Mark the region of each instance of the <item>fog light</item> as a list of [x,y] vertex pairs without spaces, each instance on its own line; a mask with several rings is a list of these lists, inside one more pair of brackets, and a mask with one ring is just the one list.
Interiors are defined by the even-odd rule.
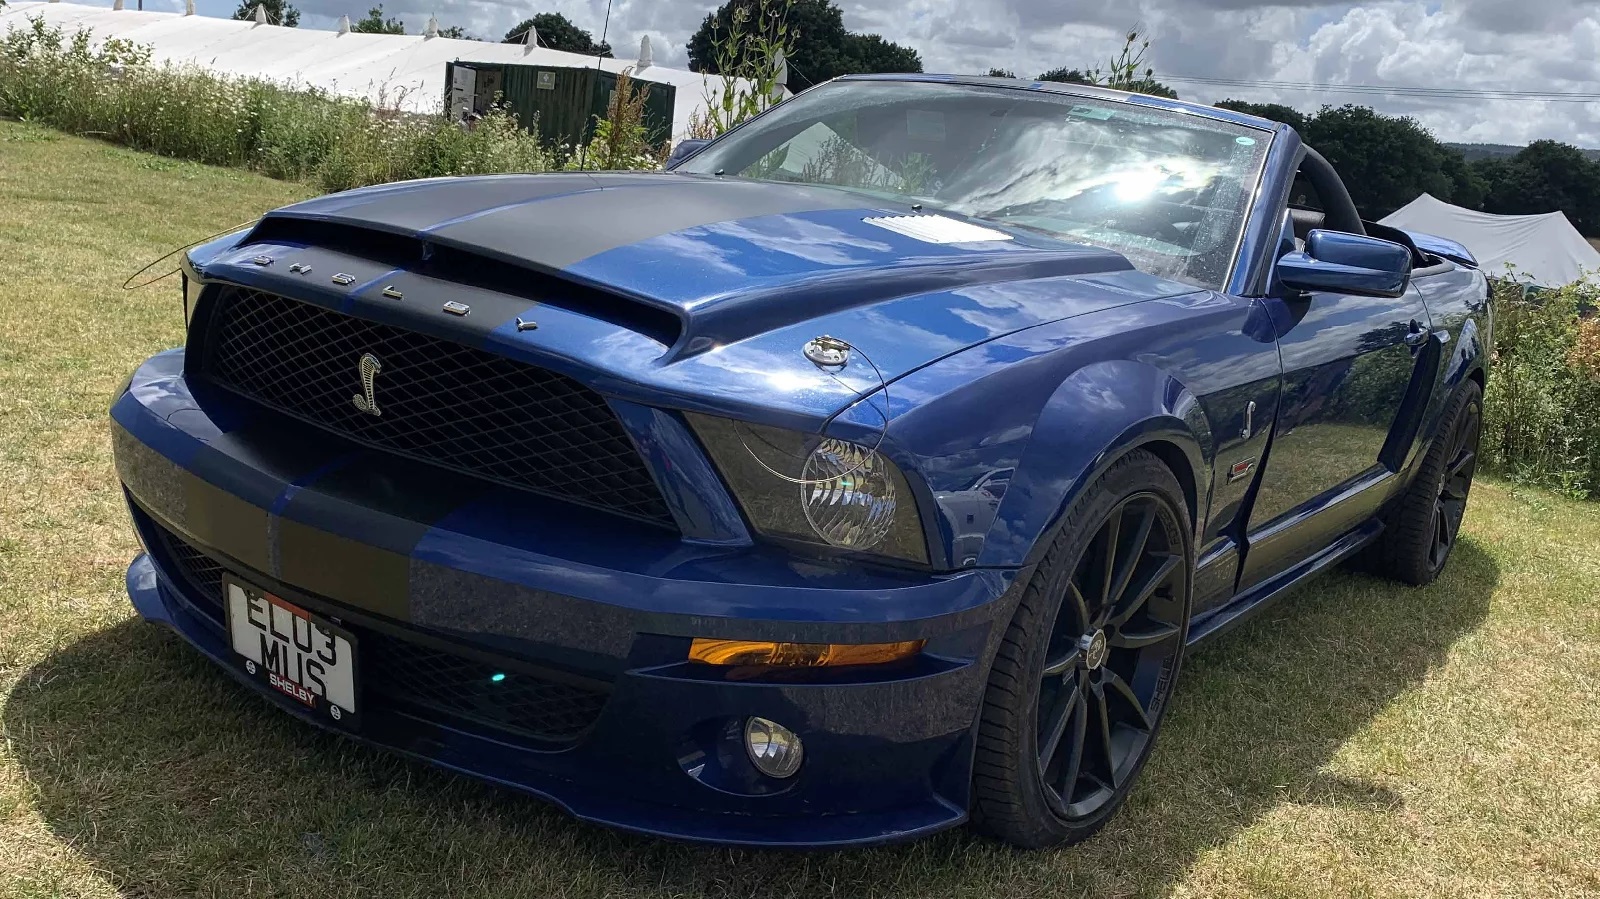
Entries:
[[797,772],[803,759],[803,748],[800,738],[795,733],[771,720],[759,717],[750,717],[745,724],[744,735],[747,752],[754,766],[764,774],[776,778],[788,778]]

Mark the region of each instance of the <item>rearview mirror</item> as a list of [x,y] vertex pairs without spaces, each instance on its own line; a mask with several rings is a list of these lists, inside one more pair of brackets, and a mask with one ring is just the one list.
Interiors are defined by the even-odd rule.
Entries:
[[1277,275],[1285,287],[1302,292],[1320,291],[1366,296],[1395,298],[1403,295],[1409,283],[1412,261],[1411,251],[1402,245],[1376,238],[1326,230],[1312,230],[1308,236],[1304,251],[1285,254],[1277,263]]
[[666,169],[672,169],[681,161],[696,153],[711,142],[706,139],[685,138],[675,144],[665,164]]

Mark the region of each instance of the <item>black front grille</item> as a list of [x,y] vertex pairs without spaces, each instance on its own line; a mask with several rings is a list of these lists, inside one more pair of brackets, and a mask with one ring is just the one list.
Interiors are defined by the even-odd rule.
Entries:
[[506,666],[495,665],[369,630],[359,634],[363,681],[375,685],[387,697],[427,709],[548,740],[571,740],[585,731],[601,713],[607,694],[520,673]]
[[[558,744],[574,741],[598,718],[609,696],[605,691],[560,682],[519,670],[515,661],[496,662],[452,652],[439,645],[419,642],[345,620],[342,624],[357,637],[361,698],[368,706],[409,708],[433,719],[464,720],[543,743]],[[150,527],[159,534],[159,560],[187,586],[187,597],[204,614],[219,625],[225,625],[223,586],[224,564],[151,520]]]
[[212,614],[220,622],[223,616],[223,565],[167,529],[153,525],[160,535],[160,542],[168,561],[196,595],[215,605],[204,609],[208,615]]
[[[674,523],[660,492],[614,413],[599,394],[566,376],[463,345],[256,290],[228,287],[217,299],[216,320],[207,338],[204,371],[211,381],[266,406],[370,445],[456,470],[659,524]],[[378,362],[372,380],[376,416],[357,407],[367,405],[362,374],[363,358],[369,355]]]

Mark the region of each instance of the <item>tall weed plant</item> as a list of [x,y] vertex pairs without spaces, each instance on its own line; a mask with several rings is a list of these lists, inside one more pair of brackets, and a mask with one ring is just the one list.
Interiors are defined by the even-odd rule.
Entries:
[[689,122],[688,137],[711,140],[778,103],[785,97],[783,60],[792,54],[798,31],[791,27],[789,17],[794,0],[758,0],[754,9],[740,5],[733,10],[729,29],[712,35],[717,70],[728,78],[718,90],[708,89],[703,113],[697,113]]
[[399,112],[395,106],[336,96],[327,92],[217,74],[194,68],[151,65],[148,49],[115,38],[94,46],[86,29],[69,36],[35,16],[26,27],[11,27],[0,40],[0,115],[29,121],[163,155],[217,165],[251,168],[273,177],[309,181],[328,191],[429,176],[545,171],[553,166],[550,152],[508,112],[495,110],[468,127],[443,115],[422,116]]
[[1513,280],[1496,281],[1492,368],[1485,404],[1485,424],[1480,456],[1491,468],[1517,482],[1551,488],[1576,498],[1600,498],[1600,315],[1600,288],[1583,282],[1556,290],[1529,293]]

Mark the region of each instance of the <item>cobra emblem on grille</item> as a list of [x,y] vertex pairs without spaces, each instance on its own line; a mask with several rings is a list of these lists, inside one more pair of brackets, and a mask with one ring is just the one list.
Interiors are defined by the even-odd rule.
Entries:
[[364,395],[356,395],[352,397],[353,404],[357,410],[376,417],[382,415],[375,398],[375,378],[382,369],[382,362],[372,353],[365,353],[359,359],[359,372]]

